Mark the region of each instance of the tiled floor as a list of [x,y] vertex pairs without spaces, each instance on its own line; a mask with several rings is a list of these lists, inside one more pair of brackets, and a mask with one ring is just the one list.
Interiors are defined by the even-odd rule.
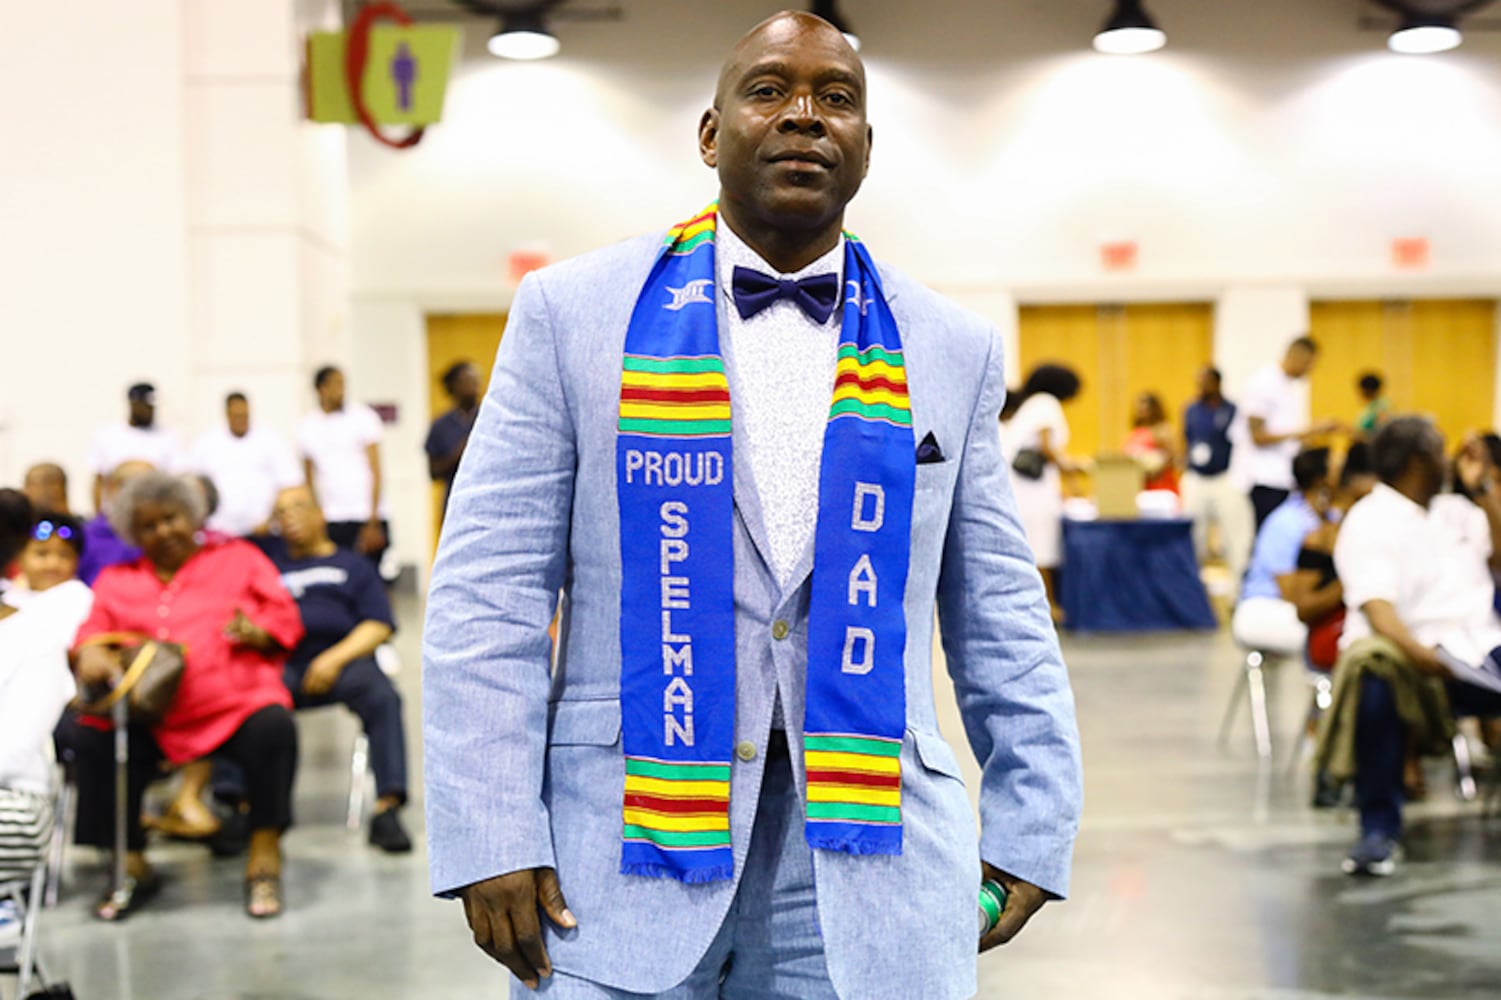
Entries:
[[[1072,639],[1065,644],[1075,681],[1085,745],[1087,804],[1070,902],[1048,906],[1015,944],[981,959],[981,997],[1124,998],[1234,1000],[1352,996],[1425,998],[1501,997],[1501,823],[1489,825],[1477,806],[1455,802],[1442,764],[1431,769],[1432,802],[1411,809],[1410,863],[1392,880],[1356,883],[1337,872],[1352,831],[1350,814],[1310,812],[1305,777],[1289,778],[1285,755],[1308,696],[1301,677],[1289,670],[1273,695],[1279,754],[1275,769],[1259,773],[1244,717],[1226,754],[1215,747],[1215,731],[1239,661],[1224,636]],[[504,996],[504,977],[470,942],[458,905],[429,899],[422,855],[398,859],[377,854],[341,826],[351,720],[335,709],[304,719],[304,759],[298,787],[299,826],[288,839],[288,913],[279,921],[255,924],[240,914],[239,867],[187,846],[162,846],[153,857],[172,882],[152,908],[122,926],[98,926],[85,911],[103,876],[99,863],[75,851],[67,899],[45,915],[44,955],[56,977],[70,980],[81,1000],[188,1000]],[[415,756],[418,717],[415,628],[400,638]]]

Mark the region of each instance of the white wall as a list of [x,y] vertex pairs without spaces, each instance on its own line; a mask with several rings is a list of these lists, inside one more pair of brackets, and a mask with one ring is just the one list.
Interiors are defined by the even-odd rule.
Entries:
[[77,510],[91,510],[88,445],[98,426],[125,419],[125,386],[146,379],[158,387],[158,421],[187,442],[222,419],[222,397],[233,388],[249,393],[256,422],[289,434],[313,398],[307,375],[322,361],[349,362],[346,171],[344,130],[302,123],[298,85],[300,41],[309,25],[337,22],[338,0],[282,0],[245,5],[213,0],[78,0],[68,4],[23,4],[7,10],[7,37],[17,40],[0,63],[0,91],[6,92],[4,184],[0,194],[0,326],[0,483],[16,483],[33,461],[58,461],[71,472],[71,501]]
[[[0,482],[16,483],[27,463],[56,457],[81,467],[92,427],[107,420],[124,420],[126,386],[146,376],[176,388],[188,385],[191,360],[186,282],[183,122],[184,82],[180,69],[181,13],[177,0],[144,0],[129,4],[14,4],[5,9],[6,57],[0,61],[0,92],[6,93],[0,226]],[[159,409],[164,422],[183,422],[191,405],[187,391],[162,392]],[[88,496],[84,475],[74,475],[74,503]]]

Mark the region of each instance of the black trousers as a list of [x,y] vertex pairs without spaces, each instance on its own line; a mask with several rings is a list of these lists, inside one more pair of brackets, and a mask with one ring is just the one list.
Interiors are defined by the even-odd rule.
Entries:
[[[249,830],[285,830],[292,824],[292,790],[298,758],[298,735],[291,711],[279,705],[270,705],[249,716],[229,739],[211,752],[234,760],[244,773],[249,804]],[[114,734],[78,726],[68,735],[76,756],[76,775],[79,795],[75,843],[108,848],[114,847],[115,797]],[[140,726],[130,728],[127,774],[127,848],[132,851],[144,850],[145,838],[140,819],[143,796],[148,784],[165,776],[160,767],[164,757],[150,730]]]
[[1266,518],[1291,495],[1292,491],[1257,485],[1252,488],[1250,495],[1254,510],[1256,531],[1258,532]]
[[[337,547],[351,551],[356,551],[356,544],[364,522],[328,522],[326,526],[327,534]],[[389,523],[382,519],[380,526],[387,542],[381,549],[368,553],[360,553],[370,560],[379,576],[382,557],[389,547],[391,537]]]

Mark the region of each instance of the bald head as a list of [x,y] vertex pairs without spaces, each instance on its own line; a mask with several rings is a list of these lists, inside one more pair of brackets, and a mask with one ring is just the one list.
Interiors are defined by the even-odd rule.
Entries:
[[304,484],[283,489],[277,495],[272,513],[272,519],[294,555],[302,556],[319,547],[329,544],[326,528],[326,521],[311,489]]
[[716,89],[713,107],[720,110],[728,86],[768,41],[775,41],[800,36],[824,35],[835,49],[842,48],[857,70],[862,91],[865,83],[863,63],[854,49],[836,27],[822,18],[805,11],[784,10],[765,19],[743,35],[731,50],[723,64]]
[[858,191],[868,168],[872,133],[866,117],[866,80],[863,64],[838,29],[821,18],[803,12],[782,12],[758,24],[735,45],[721,71],[713,106],[704,112],[698,128],[701,160],[716,171],[720,180],[719,211],[721,220],[775,269],[791,274],[836,247],[846,206]]
[[25,474],[23,485],[23,491],[35,509],[58,513],[68,513],[67,480],[66,474],[62,467],[54,463],[39,463],[30,467]]

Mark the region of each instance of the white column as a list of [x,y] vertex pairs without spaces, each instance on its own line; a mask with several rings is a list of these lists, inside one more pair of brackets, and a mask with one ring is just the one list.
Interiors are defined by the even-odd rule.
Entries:
[[1247,377],[1260,367],[1280,359],[1288,343],[1296,337],[1307,333],[1309,320],[1309,299],[1306,290],[1299,286],[1240,286],[1228,288],[1215,304],[1214,358],[1223,376],[1226,395],[1233,400]]
[[[275,428],[290,439],[298,417],[314,404],[309,375],[324,362],[348,367],[351,352],[347,330],[347,177],[344,128],[309,124],[303,118],[300,76],[304,34],[311,27],[337,25],[338,5],[330,0],[283,0],[231,5],[219,0],[184,0],[189,315],[193,333],[193,403],[200,427],[219,420],[223,395],[236,388],[248,393],[255,423]],[[350,384],[352,398],[365,399],[359,384]]]

